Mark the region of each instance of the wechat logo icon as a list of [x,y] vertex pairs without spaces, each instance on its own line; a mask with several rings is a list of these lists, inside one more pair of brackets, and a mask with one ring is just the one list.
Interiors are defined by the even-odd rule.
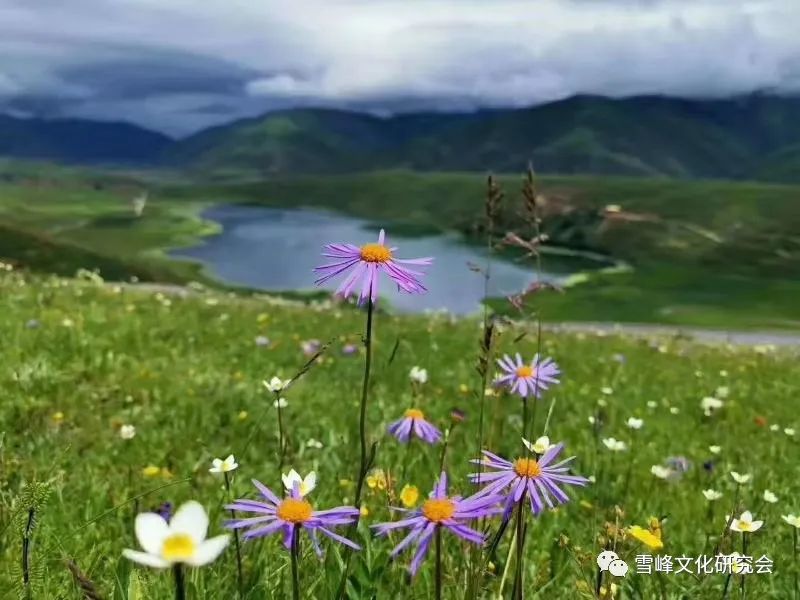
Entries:
[[621,560],[615,552],[607,550],[600,553],[597,557],[596,561],[599,568],[602,572],[607,572],[616,577],[625,577],[629,569],[628,564]]

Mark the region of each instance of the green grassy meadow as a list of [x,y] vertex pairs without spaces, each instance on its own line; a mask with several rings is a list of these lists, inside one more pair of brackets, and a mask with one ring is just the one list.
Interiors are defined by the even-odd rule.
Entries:
[[[318,485],[309,498],[315,507],[327,508],[351,502],[358,461],[358,409],[364,354],[344,355],[344,344],[361,345],[364,312],[326,303],[310,306],[258,296],[248,297],[203,290],[181,298],[126,287],[12,272],[0,272],[0,365],[0,597],[81,598],[81,591],[64,562],[72,558],[101,597],[128,600],[172,597],[170,574],[134,566],[120,556],[123,548],[137,548],[133,533],[134,514],[170,502],[198,499],[211,514],[210,536],[223,532],[225,492],[222,480],[208,473],[213,458],[234,454],[240,466],[233,474],[233,496],[254,498],[253,477],[280,493],[276,410],[261,381],[276,375],[289,378],[308,361],[301,343],[314,338],[332,345],[286,393],[285,424],[288,447],[284,470],[317,471]],[[574,472],[596,480],[585,488],[570,488],[570,503],[529,521],[524,563],[527,598],[593,598],[596,575],[595,554],[611,546],[634,568],[634,556],[649,552],[624,532],[632,525],[647,526],[649,516],[664,517],[661,554],[693,556],[741,550],[742,534],[724,531],[726,514],[750,510],[766,524],[749,537],[747,554],[774,560],[773,573],[745,576],[748,598],[791,598],[798,564],[792,552],[793,529],[780,516],[800,511],[795,459],[799,439],[783,430],[799,427],[795,402],[800,379],[795,355],[768,348],[707,347],[676,338],[640,340],[598,335],[545,334],[541,350],[561,364],[563,380],[536,404],[532,432],[542,434],[548,412],[547,434],[575,456]],[[431,554],[410,587],[405,574],[409,553],[390,563],[388,553],[401,538],[375,539],[365,526],[388,520],[403,485],[416,485],[424,498],[438,473],[443,445],[399,445],[384,429],[412,406],[444,430],[453,426],[445,459],[453,493],[470,494],[474,488],[465,480],[478,445],[481,381],[475,370],[481,335],[479,320],[431,316],[401,317],[380,313],[375,316],[373,376],[367,415],[369,439],[378,442],[375,466],[389,474],[389,486],[367,490],[363,505],[367,513],[355,537],[364,549],[353,556],[349,598],[432,598],[434,572]],[[723,598],[725,575],[629,574],[600,591],[609,598]],[[243,543],[247,599],[290,598],[289,555],[275,537]],[[521,403],[518,397],[492,394],[485,398],[485,446],[506,457],[520,453]],[[304,598],[331,598],[341,572],[341,549],[325,541],[326,562],[320,565],[307,542],[301,546],[300,579]],[[214,564],[188,574],[188,598],[236,598],[236,567],[232,544]],[[469,568],[466,543],[443,537],[445,598],[464,598]],[[514,559],[504,580],[511,535],[507,533],[480,577],[480,598],[509,597]],[[535,353],[536,331],[521,323],[502,326],[496,352]],[[650,469],[671,457],[685,457],[691,466],[677,482],[656,479]],[[30,596],[22,584],[22,547],[24,530],[29,530]],[[705,418],[699,404],[706,395],[724,396],[724,408]],[[412,365],[428,369],[429,382],[412,389],[408,375]],[[601,441],[609,436],[627,442],[627,451],[611,452]],[[752,482],[737,489],[729,471],[752,474]],[[135,425],[136,437],[126,441],[119,434],[122,424]],[[728,589],[731,598],[739,596],[741,577],[733,577]],[[455,428],[449,415],[455,406],[467,414]],[[722,498],[709,505],[701,490],[721,491]],[[625,427],[629,416],[644,419],[640,431]],[[779,498],[773,505],[762,500],[767,488]],[[269,345],[256,345],[257,335],[269,338]],[[35,508],[35,525],[29,526],[30,509]],[[485,523],[492,533],[497,519]]]

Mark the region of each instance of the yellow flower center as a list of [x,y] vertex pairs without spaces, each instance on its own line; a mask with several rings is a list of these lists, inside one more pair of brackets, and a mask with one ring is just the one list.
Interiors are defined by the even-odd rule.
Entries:
[[313,509],[309,502],[292,498],[285,498],[278,507],[276,512],[278,517],[282,520],[291,523],[301,523],[311,520]]
[[535,375],[535,370],[531,366],[525,365],[516,369],[516,375],[521,378],[531,377]]
[[454,502],[446,498],[441,499],[429,499],[424,502],[421,509],[422,514],[430,521],[436,523],[440,523],[445,520],[449,519],[454,515],[456,507]]
[[407,418],[423,420],[424,418],[424,414],[421,410],[412,408],[405,411],[404,416]]
[[360,251],[361,260],[373,263],[383,263],[387,262],[392,258],[392,254],[389,248],[381,244],[374,243],[361,246]]
[[753,528],[752,523],[744,521],[739,520],[738,523],[739,529],[744,532],[749,532],[753,530]]
[[542,473],[541,468],[535,459],[527,458],[519,458],[514,463],[514,470],[520,477],[533,478],[537,477]]
[[162,557],[166,560],[176,562],[180,562],[193,558],[196,552],[197,547],[192,537],[184,533],[176,533],[169,536],[164,540],[161,551]]

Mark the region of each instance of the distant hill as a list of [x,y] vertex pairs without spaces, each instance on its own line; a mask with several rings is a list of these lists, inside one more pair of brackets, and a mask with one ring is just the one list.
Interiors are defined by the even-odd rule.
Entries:
[[361,113],[324,109],[284,110],[211,128],[175,142],[160,134],[129,124],[71,120],[18,119],[0,116],[0,156],[47,159],[72,163],[146,163],[185,168],[198,173],[226,176],[310,173],[324,174],[400,168],[427,171],[521,172],[529,162],[541,173],[663,176],[688,178],[759,179],[782,182],[800,182],[800,98],[754,95],[724,100],[689,100],[655,96],[620,99],[580,96],[525,109],[479,111],[472,113],[419,113],[383,118]]
[[465,114],[424,113],[381,118],[359,113],[322,109],[301,109],[280,111],[200,132],[171,146],[166,155],[168,162],[204,170],[253,171],[260,173],[334,173],[384,168],[448,171],[520,171],[531,161],[539,172],[666,176],[693,178],[762,178],[780,181],[797,181],[798,147],[800,143],[800,99],[756,95],[727,100],[688,100],[660,97],[639,97],[617,100],[599,97],[581,96],[526,109],[481,111]]
[[172,142],[167,136],[131,124],[119,122],[105,122],[77,119],[53,119],[17,118],[0,114],[0,156],[22,159],[43,159],[67,163],[128,164],[151,164],[160,160],[161,155]]

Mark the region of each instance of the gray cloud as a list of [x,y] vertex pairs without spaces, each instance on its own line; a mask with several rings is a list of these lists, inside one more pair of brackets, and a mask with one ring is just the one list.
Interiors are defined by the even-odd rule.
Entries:
[[446,110],[528,105],[586,92],[615,96],[653,93],[712,97],[766,90],[789,94],[800,93],[800,2],[779,0],[475,0],[246,0],[202,3],[186,0],[36,0],[0,0],[0,109],[17,113],[130,120],[178,134],[221,121],[288,106],[324,105],[382,112],[428,109]]

